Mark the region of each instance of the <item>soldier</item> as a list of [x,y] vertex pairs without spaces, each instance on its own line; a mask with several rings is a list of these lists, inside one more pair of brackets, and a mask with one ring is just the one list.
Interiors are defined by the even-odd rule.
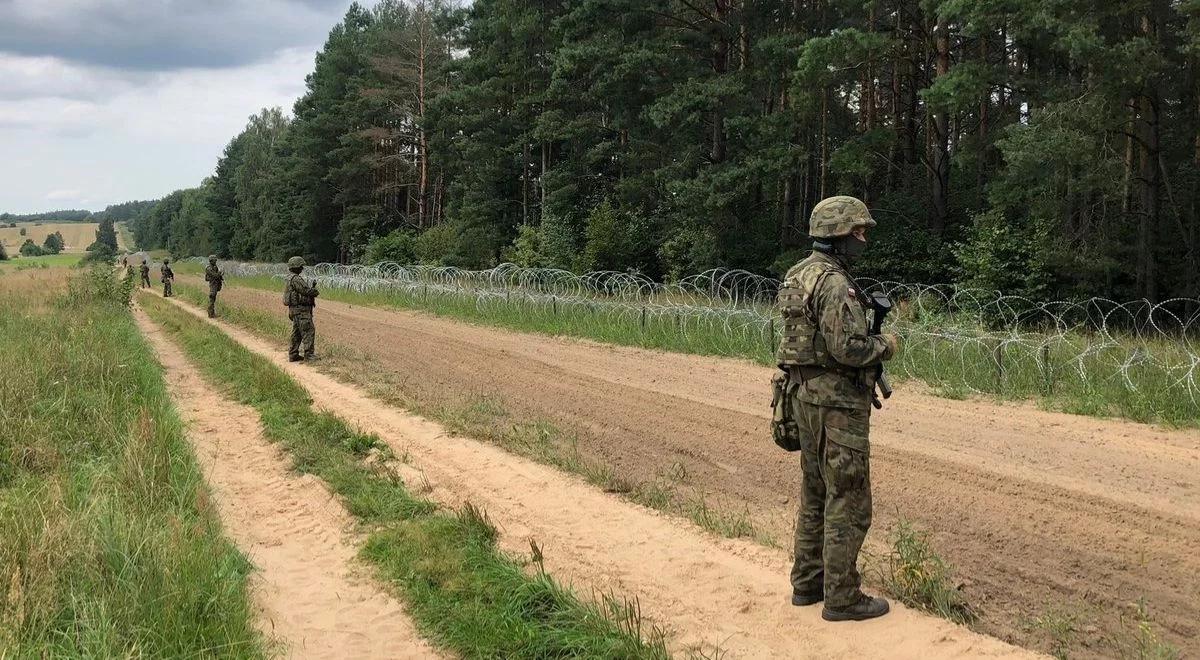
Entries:
[[150,288],[152,285],[149,276],[150,269],[147,260],[143,259],[142,263],[139,268],[141,277],[141,288]]
[[890,610],[886,599],[864,595],[856,562],[872,518],[868,433],[876,367],[898,351],[898,338],[893,335],[870,335],[866,305],[848,269],[867,248],[867,230],[876,225],[863,201],[840,195],[818,202],[810,217],[810,233],[814,239],[814,252],[787,272],[779,296],[784,328],[777,356],[786,390],[780,405],[786,406],[786,416],[795,422],[796,448],[801,452],[802,492],[795,537],[792,604],[802,606],[824,601],[823,618],[829,621],[864,620],[884,615]]
[[205,271],[205,280],[209,286],[209,303],[207,312],[209,318],[216,318],[215,305],[218,292],[223,288],[223,274],[217,264],[217,257],[211,254],[208,258],[208,265]]
[[160,269],[161,277],[161,281],[164,286],[164,297],[173,297],[173,283],[174,275],[172,270],[169,265],[169,259],[165,257]]
[[282,301],[288,308],[293,327],[289,350],[289,361],[296,362],[314,358],[315,330],[313,319],[313,311],[315,304],[315,299],[319,294],[314,281],[311,285],[299,276],[305,265],[304,258],[295,256],[288,260],[288,267],[291,274],[286,283]]

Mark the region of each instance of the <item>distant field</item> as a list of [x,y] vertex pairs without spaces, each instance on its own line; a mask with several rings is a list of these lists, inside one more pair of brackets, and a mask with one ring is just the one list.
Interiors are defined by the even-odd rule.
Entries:
[[69,267],[77,265],[84,257],[83,253],[48,255],[37,257],[21,257],[10,250],[10,260],[6,262],[0,262],[0,265],[18,268],[44,265],[48,267]]
[[[33,240],[40,248],[47,235],[56,231],[61,233],[66,244],[65,253],[81,254],[94,242],[98,223],[47,223],[36,226],[32,223],[17,223],[17,228],[4,227],[0,229],[0,239],[10,256],[17,253],[17,251],[27,238]],[[121,247],[125,247],[125,237],[122,232],[118,232],[118,242]],[[22,228],[26,230],[26,236],[19,235]]]

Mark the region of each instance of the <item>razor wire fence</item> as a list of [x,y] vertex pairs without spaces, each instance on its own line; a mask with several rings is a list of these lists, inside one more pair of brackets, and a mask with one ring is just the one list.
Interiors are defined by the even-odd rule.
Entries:
[[[1078,300],[1038,301],[1018,296],[946,284],[928,285],[861,279],[857,283],[865,291],[882,291],[898,303],[898,312],[889,317],[887,330],[903,337],[904,349],[889,370],[934,384],[980,393],[1105,395],[1115,393],[1148,401],[1187,402],[1183,412],[1200,418],[1200,298],[1179,298],[1155,303],[1148,300],[1118,301],[1097,297]],[[769,362],[781,329],[774,303],[781,281],[740,270],[714,269],[671,283],[656,282],[638,273],[606,271],[579,274],[557,269],[526,268],[507,263],[487,270],[384,262],[372,265],[315,264],[306,270],[320,288],[408,297],[414,302],[449,301],[469,305],[482,315],[504,313],[551,318],[567,318],[596,327],[618,327],[634,334],[668,336],[672,346],[704,345],[704,352],[742,356]],[[222,262],[227,275],[287,277],[286,264]]]

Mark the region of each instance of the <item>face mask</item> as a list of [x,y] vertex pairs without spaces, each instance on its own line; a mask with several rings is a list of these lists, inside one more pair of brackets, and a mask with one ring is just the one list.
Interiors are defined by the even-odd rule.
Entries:
[[867,246],[867,242],[850,235],[839,239],[838,252],[847,262],[852,263],[856,261],[865,253]]

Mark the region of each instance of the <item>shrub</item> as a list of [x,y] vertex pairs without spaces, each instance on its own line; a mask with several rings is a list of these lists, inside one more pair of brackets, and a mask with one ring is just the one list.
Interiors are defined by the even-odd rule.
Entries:
[[21,256],[32,257],[41,256],[44,254],[43,250],[39,247],[30,239],[26,239],[19,249]]
[[46,254],[58,254],[65,248],[65,242],[60,232],[55,232],[47,235],[42,247]]
[[458,233],[451,223],[444,223],[430,228],[419,235],[414,242],[414,252],[418,262],[428,264],[446,264],[457,251],[459,240]]
[[364,257],[364,263],[371,264],[388,261],[404,264],[412,264],[416,258],[416,240],[411,232],[403,230],[396,230],[386,235],[375,239],[367,245]]
[[27,232],[27,228],[23,227],[19,229],[19,235],[22,236],[26,236]]

